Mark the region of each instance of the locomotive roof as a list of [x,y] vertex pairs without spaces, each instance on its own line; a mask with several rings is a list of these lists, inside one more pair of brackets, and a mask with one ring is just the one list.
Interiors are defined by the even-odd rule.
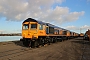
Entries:
[[70,31],[70,32],[72,31],[59,27],[49,23],[46,23],[46,25],[51,27],[61,29],[65,31]]
[[46,25],[54,28],[62,29],[64,28],[59,27],[49,23],[46,23]]
[[[51,27],[61,29],[67,31],[69,31],[69,30],[59,27],[49,23],[45,23],[41,21],[36,20],[32,18],[30,18],[26,19],[23,23],[28,22],[38,22],[39,24],[43,24]],[[70,31],[70,32],[71,32],[72,31]]]
[[44,22],[35,20],[36,19],[29,18],[27,19],[22,23],[29,22],[37,22],[41,24],[46,24]]

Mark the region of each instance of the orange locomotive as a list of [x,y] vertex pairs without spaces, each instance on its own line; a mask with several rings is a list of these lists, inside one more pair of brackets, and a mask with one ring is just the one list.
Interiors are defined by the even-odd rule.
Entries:
[[90,30],[88,28],[88,32],[87,30],[84,36],[84,39],[87,40],[89,40],[90,42]]
[[77,33],[73,32],[70,31],[56,26],[49,23],[41,22],[43,21],[38,21],[34,19],[30,18],[26,19],[22,24],[22,38],[19,40],[22,41],[24,46],[26,46],[35,47],[40,45],[49,44],[54,42],[61,41],[67,39],[74,38],[72,37],[76,37],[79,35]]

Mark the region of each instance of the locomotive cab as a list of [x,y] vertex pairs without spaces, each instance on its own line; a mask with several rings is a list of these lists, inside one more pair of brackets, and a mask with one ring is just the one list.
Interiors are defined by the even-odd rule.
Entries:
[[37,35],[37,22],[25,22],[24,24],[23,22],[22,30],[22,34],[23,38],[28,38],[33,39],[34,38],[38,38]]

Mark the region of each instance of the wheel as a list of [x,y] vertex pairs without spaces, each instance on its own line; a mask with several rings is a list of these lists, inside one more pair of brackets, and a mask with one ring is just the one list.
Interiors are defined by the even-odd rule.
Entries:
[[31,42],[33,43],[31,44],[33,48],[38,47],[39,47],[39,42],[36,40]]
[[54,38],[53,41],[53,43],[56,43],[57,42],[57,38]]
[[45,40],[43,39],[41,41],[43,47],[45,44]]
[[50,45],[51,41],[51,39],[49,38],[46,39],[46,44]]
[[52,37],[51,39],[51,43],[54,43],[54,39]]

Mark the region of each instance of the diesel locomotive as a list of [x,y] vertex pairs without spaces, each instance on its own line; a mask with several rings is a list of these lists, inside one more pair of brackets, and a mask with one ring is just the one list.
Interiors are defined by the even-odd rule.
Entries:
[[84,40],[86,40],[90,41],[90,32],[89,28],[87,32],[86,30],[84,37]]
[[42,45],[58,42],[56,41],[61,41],[76,37],[78,37],[79,34],[68,30],[66,29],[64,29],[62,28],[49,23],[47,23],[33,19],[34,18],[30,18],[26,19],[24,22],[23,20],[22,27],[22,38],[19,40],[22,41],[24,46],[37,47],[41,45],[44,46]]

